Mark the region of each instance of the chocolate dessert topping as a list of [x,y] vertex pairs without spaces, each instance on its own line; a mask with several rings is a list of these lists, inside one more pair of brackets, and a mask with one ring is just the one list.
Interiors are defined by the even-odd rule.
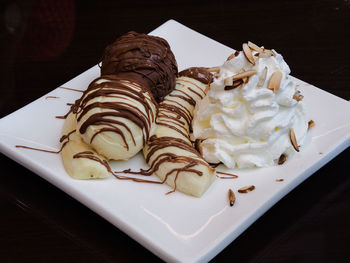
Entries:
[[[141,34],[131,31],[118,38],[115,42],[106,47],[102,61],[101,70],[101,75],[106,75],[120,73],[126,74],[130,80],[140,81],[150,87],[152,93],[157,102],[159,102],[169,93],[175,88],[175,82],[178,74],[177,63],[168,43],[165,39],[158,37]],[[129,75],[129,73],[137,73],[135,74]]]
[[[228,173],[224,172],[216,171],[216,177],[220,178],[221,179],[233,179],[238,178],[238,176],[232,173]],[[227,175],[225,176],[219,176],[218,174]]]
[[[77,114],[77,120],[78,122],[87,114],[92,110],[96,108],[102,109],[102,111],[92,114],[80,125],[79,132],[83,135],[90,125],[94,125],[103,126],[91,137],[90,144],[98,133],[109,131],[119,134],[123,140],[126,149],[130,149],[129,148],[125,135],[120,127],[123,127],[130,135],[134,144],[136,144],[133,134],[129,127],[123,122],[112,117],[119,117],[129,119],[143,130],[143,143],[145,143],[149,136],[151,124],[155,119],[155,112],[152,111],[151,104],[156,104],[152,96],[149,92],[148,88],[136,82],[130,82],[128,79],[122,78],[118,75],[109,75],[95,79],[84,92],[82,97],[76,101],[74,105],[70,108],[72,112]],[[90,101],[98,97],[124,98],[124,100],[116,103],[108,101],[100,102],[92,102]],[[141,105],[141,108],[134,104],[136,102]],[[143,107],[146,113],[142,112],[142,107]],[[99,82],[102,80],[108,80],[104,82]],[[125,96],[129,99],[125,100]]]
[[209,84],[213,82],[213,76],[209,71],[208,73],[207,68],[201,67],[191,67],[180,72],[179,74],[180,78],[182,76],[192,78],[197,80],[203,83],[204,84]]

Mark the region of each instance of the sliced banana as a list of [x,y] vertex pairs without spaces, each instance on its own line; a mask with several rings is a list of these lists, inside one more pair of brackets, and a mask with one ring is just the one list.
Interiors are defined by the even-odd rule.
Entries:
[[142,149],[154,130],[157,107],[149,88],[138,83],[116,76],[103,76],[93,81],[77,103],[75,110],[77,118],[77,132],[81,137],[85,143],[89,145],[99,153],[108,159],[119,160],[126,160],[134,156]]
[[173,188],[192,196],[200,197],[208,188],[214,180],[216,176],[215,170],[209,165],[193,147],[189,137],[189,130],[193,116],[193,111],[196,103],[204,97],[208,85],[190,77],[182,76],[177,79],[176,87],[170,94],[165,97],[164,101],[160,103],[158,115],[156,120],[157,126],[153,135],[148,142],[144,149],[144,155],[146,160],[150,167],[159,178]]
[[107,161],[104,157],[96,153],[93,148],[86,144],[76,132],[76,120],[75,114],[71,113],[66,118],[62,132],[63,135],[61,139],[62,148],[61,155],[62,161],[65,169],[70,176],[75,179],[94,179],[105,178],[108,176],[109,172]]

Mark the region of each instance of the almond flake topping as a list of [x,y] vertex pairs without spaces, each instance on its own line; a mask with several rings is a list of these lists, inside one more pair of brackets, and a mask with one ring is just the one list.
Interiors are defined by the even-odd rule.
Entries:
[[237,55],[237,50],[236,52],[231,54],[227,59],[227,61],[232,59],[236,57],[239,53]]
[[207,85],[204,91],[204,92],[206,95],[209,90],[210,88],[210,85]]
[[293,100],[294,99],[297,101],[301,101],[303,98],[304,97],[298,89],[294,94],[293,96]]
[[228,191],[228,195],[230,206],[233,206],[236,199],[233,191],[231,190],[233,189],[229,189]]
[[272,56],[272,54],[268,53],[258,53],[259,55],[258,54],[259,58],[268,58]]
[[286,155],[285,154],[281,154],[281,156],[280,156],[278,161],[278,165],[282,165],[286,160]]
[[295,133],[293,128],[292,127],[289,131],[289,134],[290,140],[294,148],[297,152],[299,152],[299,148],[296,138]]
[[267,49],[263,49],[263,53],[268,54],[269,54],[275,57],[276,56],[275,52],[272,51],[274,50]]
[[254,65],[255,65],[255,61],[253,56],[252,53],[252,52],[247,43],[244,43],[242,47],[243,49],[244,54],[248,60],[248,61]]
[[273,90],[273,91],[275,94],[278,90],[279,89],[282,77],[282,72],[280,71],[275,71],[270,78],[268,86],[268,89]]
[[220,72],[220,68],[218,67],[213,67],[206,69],[207,72],[211,72],[218,73]]
[[246,186],[239,189],[238,190],[239,193],[247,193],[252,191],[256,188],[255,187],[254,185],[249,185],[251,186]]
[[224,85],[227,86],[232,86],[233,82],[233,79],[229,77],[228,77],[224,79]]
[[255,44],[249,41],[248,40],[248,44],[247,45],[253,50],[260,53],[264,52],[264,49],[261,48]]
[[237,79],[239,80],[234,80],[232,84],[233,85],[227,86],[226,87],[225,85],[224,90],[228,91],[226,90],[231,90],[240,86],[243,82],[243,80],[241,79]]
[[254,70],[247,70],[249,71],[245,71],[241,73],[239,73],[237,74],[232,77],[233,80],[244,79],[244,78],[252,76],[256,74],[257,72]]
[[257,87],[262,87],[264,84],[266,79],[267,73],[268,70],[266,66],[265,66],[259,78],[259,80],[257,84]]
[[315,124],[316,123],[312,120],[311,119],[308,123],[308,129],[312,128]]

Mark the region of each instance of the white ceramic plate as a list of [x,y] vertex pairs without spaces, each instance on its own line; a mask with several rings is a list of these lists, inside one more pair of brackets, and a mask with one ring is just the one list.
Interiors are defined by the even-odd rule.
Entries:
[[[113,177],[104,180],[82,181],[74,180],[69,177],[62,166],[60,155],[15,148],[18,144],[47,149],[58,149],[61,128],[64,121],[54,117],[66,113],[69,108],[66,104],[80,97],[81,93],[59,88],[0,120],[0,148],[3,153],[47,180],[67,193],[109,221],[165,261],[198,262],[210,260],[231,242],[273,205],[295,187],[330,160],[350,145],[350,103],[344,100],[298,80],[310,116],[316,124],[311,131],[311,142],[300,153],[281,166],[233,172],[239,175],[239,179],[229,180],[217,179],[202,198],[191,197],[178,192],[168,195],[164,195],[170,189],[165,185],[145,184],[118,180]],[[231,49],[188,28],[172,20],[170,20],[150,33],[164,38],[168,41],[176,57],[180,70],[192,66],[218,66],[232,53]],[[99,68],[95,66],[63,85],[64,87],[84,90],[99,73]],[[131,168],[135,170],[146,166],[141,154],[127,162],[113,162],[111,167],[117,170]],[[236,194],[237,200],[233,208],[228,205],[227,196],[228,188],[236,189],[253,184],[257,188],[248,194]],[[284,182],[275,182],[279,178],[283,178]],[[47,98],[54,95],[60,98]]]

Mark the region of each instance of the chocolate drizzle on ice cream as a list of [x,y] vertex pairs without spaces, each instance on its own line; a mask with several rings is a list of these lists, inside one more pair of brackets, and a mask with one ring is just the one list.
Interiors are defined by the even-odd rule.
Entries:
[[106,47],[102,61],[101,70],[101,75],[118,74],[123,74],[128,78],[130,77],[129,73],[132,73],[132,80],[137,80],[142,82],[151,88],[151,91],[156,101],[159,102],[169,93],[175,88],[175,80],[178,74],[177,63],[168,43],[162,38],[138,33],[131,31],[118,38],[113,43]]

